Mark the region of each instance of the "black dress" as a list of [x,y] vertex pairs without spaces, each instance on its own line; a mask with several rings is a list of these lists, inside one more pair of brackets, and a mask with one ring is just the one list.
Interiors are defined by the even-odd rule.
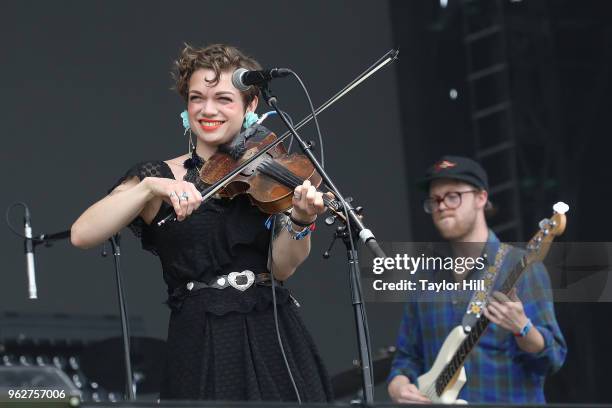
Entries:
[[[220,289],[207,288],[191,292],[184,290],[186,282],[194,280],[209,283],[218,275],[248,269],[256,273],[267,272],[267,258],[270,233],[265,226],[267,216],[251,205],[247,197],[239,197],[232,200],[212,199],[202,205],[192,215],[182,222],[170,222],[158,228],[157,223],[169,206],[165,202],[152,223],[148,226],[139,216],[129,226],[141,239],[143,248],[159,256],[168,290],[168,304],[171,309],[167,344],[168,348],[166,369],[160,395],[161,399],[257,400],[280,401],[296,401],[297,397],[280,349],[274,320],[271,289],[270,285],[254,284],[244,292],[231,287]],[[289,366],[302,401],[332,401],[331,385],[327,373],[312,339],[299,316],[297,306],[287,289],[277,285],[276,298],[280,335]],[[136,175],[140,180],[150,176],[154,177],[175,178],[167,163],[160,161],[151,161],[138,164],[129,170],[116,185]]]

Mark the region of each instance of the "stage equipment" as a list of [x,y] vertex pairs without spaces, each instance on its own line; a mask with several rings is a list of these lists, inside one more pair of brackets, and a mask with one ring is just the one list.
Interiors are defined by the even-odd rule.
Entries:
[[[59,233],[46,235],[42,234],[36,238],[32,238],[30,222],[30,212],[28,207],[25,203],[19,202],[8,207],[6,213],[6,221],[10,230],[17,235],[25,239],[25,248],[27,260],[29,289],[29,295],[31,299],[37,298],[37,294],[34,270],[34,247],[42,243],[50,247],[53,241],[70,238],[70,230],[63,231]],[[109,239],[113,250],[118,300],[121,320],[121,324],[124,346],[124,353],[126,376],[126,384],[127,394],[130,400],[135,399],[135,394],[129,352],[129,323],[127,319],[128,314],[124,294],[120,269],[120,234],[118,233]],[[24,207],[24,223],[25,235],[19,234],[11,225],[9,219],[9,213],[16,205],[20,205]],[[105,249],[102,256],[106,256]]]
[[[127,399],[121,382],[125,379],[120,370],[122,364],[121,337],[114,337],[118,331],[118,316],[67,315],[53,314],[44,315],[22,314],[8,312],[0,316],[0,367],[54,367],[66,374],[72,383],[81,393],[80,398],[85,401],[115,401]],[[159,379],[161,375],[161,364],[165,351],[165,341],[143,337],[145,332],[143,319],[139,318],[130,318],[130,324],[136,335],[132,349],[132,354],[135,382],[138,386],[138,391],[156,399],[159,393]]]
[[[166,359],[166,342],[162,340],[148,337],[138,337],[132,336],[130,340],[131,354],[131,362],[133,370],[134,388],[138,394],[159,394],[163,369]],[[90,378],[95,378],[99,385],[108,390],[121,390],[125,384],[125,375],[117,375],[117,368],[122,364],[123,348],[123,339],[119,336],[88,344],[81,353],[81,366],[84,373]]]

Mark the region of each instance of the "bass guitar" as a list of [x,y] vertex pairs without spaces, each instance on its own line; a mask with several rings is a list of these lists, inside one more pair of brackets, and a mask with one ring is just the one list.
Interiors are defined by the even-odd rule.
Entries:
[[[467,334],[461,325],[454,328],[446,338],[430,370],[418,378],[418,389],[433,402],[446,404],[461,403],[467,402],[456,398],[467,379],[464,367],[466,359],[488,327],[490,321],[482,314]],[[527,244],[525,254],[513,268],[503,283],[500,292],[508,294],[514,286],[523,272],[529,268],[533,263],[543,260],[547,254],[555,237],[560,235],[564,232],[566,224],[566,218],[565,214],[569,208],[567,204],[560,202],[553,206],[554,214],[550,219],[543,219],[539,224],[539,230]]]

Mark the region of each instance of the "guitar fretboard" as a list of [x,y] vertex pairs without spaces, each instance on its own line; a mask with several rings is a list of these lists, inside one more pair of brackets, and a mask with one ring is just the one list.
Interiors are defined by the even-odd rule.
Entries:
[[[453,356],[451,360],[442,371],[436,380],[436,392],[438,396],[442,395],[445,389],[463,365],[467,357],[476,345],[491,321],[482,314],[472,329],[463,341]],[[527,262],[527,257],[523,256],[513,268],[504,282],[499,291],[507,295],[514,286],[524,271],[530,266]]]

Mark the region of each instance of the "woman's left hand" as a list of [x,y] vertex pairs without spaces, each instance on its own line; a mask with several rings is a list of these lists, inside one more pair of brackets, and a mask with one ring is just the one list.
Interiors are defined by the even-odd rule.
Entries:
[[520,332],[527,323],[528,319],[525,314],[523,305],[517,294],[515,287],[510,292],[508,296],[500,292],[493,292],[484,311],[487,318],[494,323],[514,333]]
[[302,185],[296,187],[294,191],[292,202],[293,206],[292,213],[292,217],[297,221],[305,223],[305,224],[314,222],[316,219],[318,214],[322,214],[325,210],[322,193],[317,191],[316,189],[309,180],[305,180]]

